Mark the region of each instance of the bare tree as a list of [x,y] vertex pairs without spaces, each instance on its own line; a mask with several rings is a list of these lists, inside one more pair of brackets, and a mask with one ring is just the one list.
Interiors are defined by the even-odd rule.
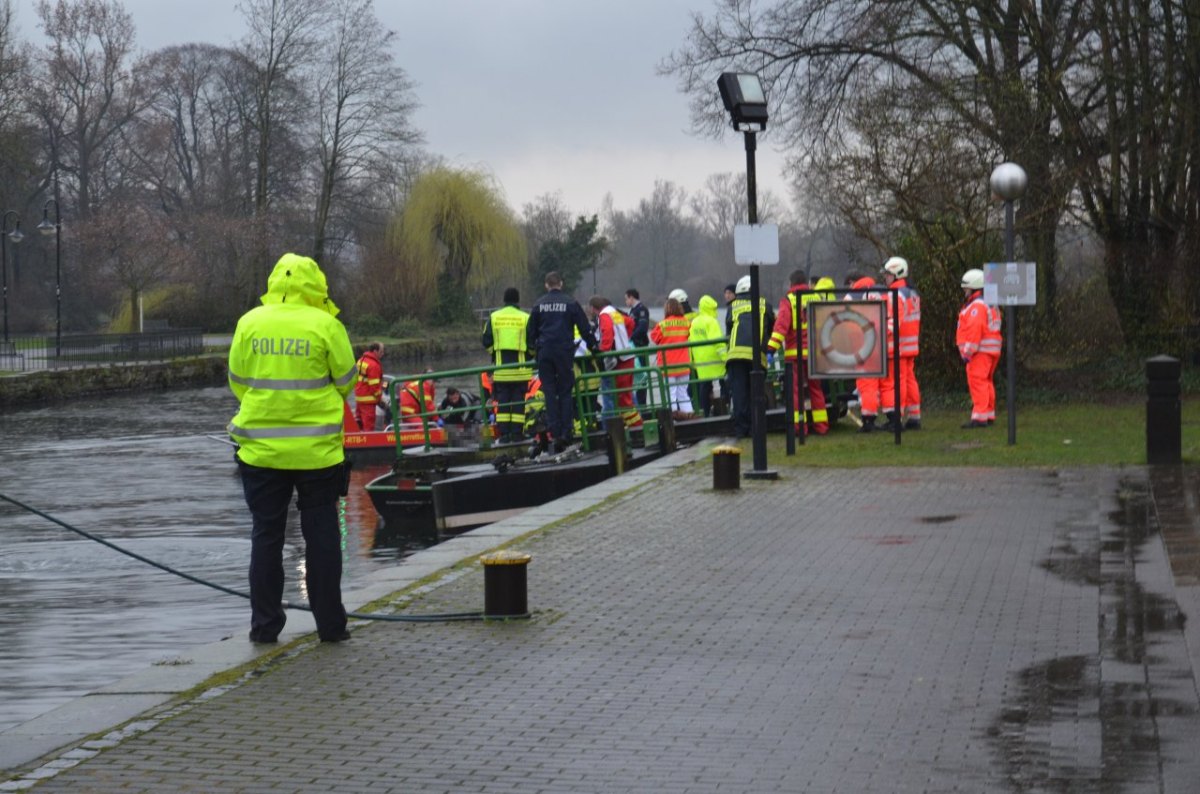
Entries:
[[370,0],[336,0],[333,23],[328,42],[322,48],[330,57],[318,72],[316,89],[318,129],[317,158],[319,173],[313,251],[317,261],[324,261],[327,245],[327,230],[337,201],[350,199],[352,193],[367,191],[383,171],[380,165],[403,156],[403,150],[418,143],[421,137],[408,120],[416,105],[412,95],[412,84],[389,51],[395,41],[395,34],[381,26]]
[[636,274],[638,284],[650,283],[644,287],[646,297],[664,294],[694,272],[693,261],[696,254],[696,231],[694,223],[684,212],[687,201],[686,191],[671,181],[656,180],[651,197],[641,200],[633,212],[611,211],[606,220],[606,236],[611,240],[617,274],[629,277]]
[[321,28],[329,17],[329,0],[242,0],[238,6],[249,29],[239,49],[256,70],[251,121],[255,134],[255,175],[254,204],[256,216],[266,214],[271,198],[272,157],[276,144],[280,115],[293,107],[295,83],[300,82],[300,72],[312,56],[319,42]]
[[113,163],[122,130],[137,116],[143,102],[133,54],[135,33],[131,18],[117,0],[59,0],[54,4],[41,0],[36,9],[49,44],[38,55],[39,76],[33,96],[34,107],[47,129],[50,166],[55,173],[74,177],[63,182],[75,188],[75,211],[81,219],[89,218],[102,195],[95,195],[106,180],[120,180],[121,173],[104,173]]

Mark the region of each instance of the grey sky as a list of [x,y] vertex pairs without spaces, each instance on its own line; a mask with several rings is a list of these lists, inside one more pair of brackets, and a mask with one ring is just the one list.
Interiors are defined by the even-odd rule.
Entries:
[[[731,130],[719,142],[690,135],[687,99],[677,92],[673,79],[656,76],[655,65],[684,39],[691,11],[708,11],[707,0],[376,0],[376,11],[385,26],[397,32],[396,60],[415,82],[420,104],[414,124],[426,134],[427,148],[455,165],[484,168],[495,175],[515,210],[540,195],[559,191],[573,213],[597,213],[605,194],[611,191],[617,208],[626,210],[651,193],[655,179],[670,180],[694,192],[712,172],[741,172],[746,167],[742,140]],[[135,23],[141,49],[198,41],[227,46],[244,31],[240,14],[228,0],[123,0]],[[758,185],[787,197],[781,173],[783,159],[764,138],[757,153]],[[18,0],[18,22],[26,38],[37,44],[42,40],[31,0]]]

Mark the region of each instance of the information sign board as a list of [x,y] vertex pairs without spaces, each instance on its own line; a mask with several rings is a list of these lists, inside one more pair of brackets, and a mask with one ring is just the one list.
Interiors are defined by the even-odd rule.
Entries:
[[983,299],[986,304],[996,306],[1021,305],[1036,305],[1036,264],[1032,262],[1001,262],[999,263],[985,263],[984,268],[984,280]]
[[736,224],[734,231],[735,264],[744,266],[757,265],[778,265],[780,260],[779,251],[779,233],[777,224]]

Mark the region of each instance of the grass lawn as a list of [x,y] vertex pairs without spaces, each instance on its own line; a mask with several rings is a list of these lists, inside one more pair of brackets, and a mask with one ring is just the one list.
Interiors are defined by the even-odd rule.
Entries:
[[[1006,407],[998,405],[996,425],[985,429],[967,430],[960,427],[968,418],[968,409],[928,409],[923,412],[923,430],[903,432],[900,446],[895,445],[892,433],[861,434],[849,417],[841,419],[827,437],[810,437],[804,447],[797,443],[795,456],[787,456],[784,434],[767,435],[768,469],[795,466],[848,467],[885,466],[1059,466],[1146,464],[1145,398],[1130,401],[1017,406],[1015,446],[1008,443]],[[1182,403],[1182,454],[1184,463],[1200,463],[1200,395],[1184,395]],[[749,439],[740,442],[743,469],[752,467],[752,446]]]

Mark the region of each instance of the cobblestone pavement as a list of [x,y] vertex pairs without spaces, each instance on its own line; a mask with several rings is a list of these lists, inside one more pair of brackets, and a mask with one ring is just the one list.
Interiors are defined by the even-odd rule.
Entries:
[[[753,792],[1194,792],[1200,789],[1200,727],[1196,683],[1144,468],[1054,471],[953,469],[787,470],[779,482],[744,481],[740,492],[713,492],[708,466],[691,465],[530,537],[515,546],[534,555],[528,570],[531,621],[362,625],[345,645],[309,645],[218,696],[187,704],[148,729],[64,755],[36,791]],[[484,573],[476,567],[421,596],[408,611],[441,612],[480,608]]]

